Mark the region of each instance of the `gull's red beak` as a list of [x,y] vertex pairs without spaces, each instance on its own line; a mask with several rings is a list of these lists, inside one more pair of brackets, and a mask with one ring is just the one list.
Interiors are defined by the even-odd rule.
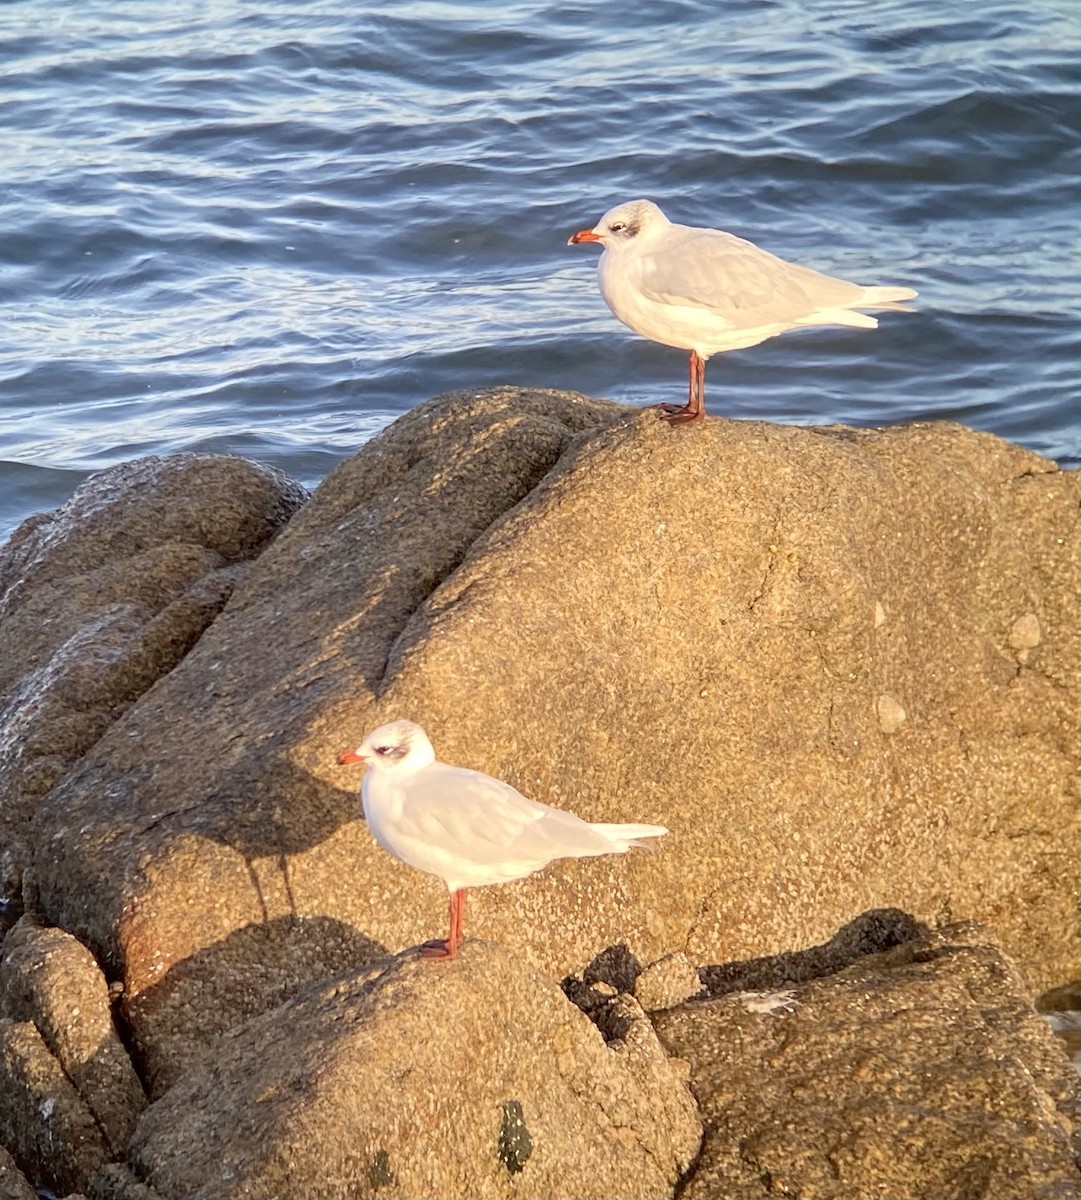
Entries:
[[586,242],[598,242],[602,241],[602,237],[591,230],[581,230],[573,234],[568,240],[568,245]]
[[339,754],[336,761],[340,765],[347,765],[361,763],[366,763],[365,757],[357,753],[356,750],[347,750]]

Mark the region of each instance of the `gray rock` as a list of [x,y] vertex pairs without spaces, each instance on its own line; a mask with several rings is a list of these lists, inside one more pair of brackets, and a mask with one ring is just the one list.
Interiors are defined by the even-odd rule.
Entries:
[[138,1180],[124,1163],[111,1163],[100,1168],[91,1179],[89,1194],[92,1200],[163,1200],[153,1188]]
[[176,665],[224,605],[246,561],[255,556],[303,502],[306,493],[280,473],[237,458],[185,454],[128,463],[91,476],[60,510],[25,521],[0,551],[0,624],[5,652],[0,657],[0,896],[17,897],[29,853],[25,834],[39,800],[141,694]]
[[[957,925],[853,962],[835,974],[767,991],[734,991],[655,1014],[656,1029],[669,1051],[687,1060],[706,1129],[701,1154],[681,1193],[685,1198],[811,1196],[826,1200],[848,1200],[855,1196],[902,1196],[909,1200],[1063,1200],[1076,1195],[1081,1179],[1077,1162],[1078,1080],[1065,1055],[1026,998],[1021,977],[984,929]],[[723,970],[727,987],[738,981],[738,963]],[[783,956],[772,982],[777,985],[791,956]]]
[[5,1148],[0,1144],[0,1200],[38,1200],[38,1196]]
[[222,1039],[212,1062],[190,1072],[143,1114],[129,1153],[133,1172],[167,1200],[289,1196],[361,1198],[381,1195],[461,1197],[632,1197],[669,1195],[694,1156],[700,1134],[697,1113],[683,1076],[671,1066],[641,1009],[627,996],[609,1017],[608,1042],[558,989],[503,948],[468,939],[456,961],[424,960],[411,951],[321,984]]

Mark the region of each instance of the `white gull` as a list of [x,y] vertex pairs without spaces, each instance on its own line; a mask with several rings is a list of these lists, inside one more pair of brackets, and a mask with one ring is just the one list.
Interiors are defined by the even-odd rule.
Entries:
[[478,771],[438,762],[425,731],[412,721],[398,720],[374,729],[357,748],[338,755],[338,764],[363,763],[367,768],[361,787],[363,810],[373,838],[388,853],[411,866],[444,880],[450,894],[450,932],[447,940],[427,943],[421,950],[426,957],[454,957],[461,942],[466,888],[507,882],[528,876],[557,859],[621,853],[642,844],[639,839],[663,836],[668,831],[659,825],[588,823],[571,813],[526,798],[510,785]]
[[633,330],[654,341],[690,351],[690,385],[687,405],[659,404],[663,418],[675,423],[695,420],[704,413],[704,363],[716,353],[749,347],[796,327],[834,325],[875,329],[877,320],[855,309],[892,307],[917,295],[911,287],[861,286],[781,259],[748,241],[719,230],[672,223],[654,202],[642,198],[621,204],[605,214],[594,228],[577,231],[567,243],[598,242],[604,247],[598,265],[600,292],[614,315]]

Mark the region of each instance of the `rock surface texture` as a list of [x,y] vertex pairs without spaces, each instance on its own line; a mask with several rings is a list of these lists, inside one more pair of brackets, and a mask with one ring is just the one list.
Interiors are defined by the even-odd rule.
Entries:
[[17,896],[29,852],[26,833],[39,799],[133,702],[183,657],[224,605],[246,561],[258,554],[307,496],[304,490],[279,472],[239,458],[183,454],[132,461],[91,476],[61,509],[25,520],[0,552],[0,898]]
[[[568,393],[502,389],[440,397],[411,411],[336,469],[311,497],[277,473],[240,460],[191,456],[132,463],[95,477],[58,513],[26,521],[0,554],[0,892],[23,897],[28,914],[5,943],[0,1072],[17,1104],[0,1095],[0,1136],[24,1170],[47,1157],[52,1175],[31,1178],[61,1192],[95,1179],[99,1196],[227,1195],[223,1162],[267,1190],[288,1176],[288,1161],[244,1166],[261,1130],[308,1164],[299,1088],[321,1113],[350,1081],[325,1085],[301,1048],[281,1089],[254,1052],[257,1038],[285,1038],[284,1012],[302,1022],[310,1051],[357,1066],[363,1027],[400,1040],[427,1013],[432,1027],[416,1069],[437,1071],[445,1026],[515,1080],[507,1048],[486,1043],[450,963],[440,1009],[426,1009],[410,956],[385,956],[446,931],[443,888],[379,850],[360,816],[357,772],[334,761],[379,723],[406,716],[425,726],[441,759],[481,769],[590,821],[655,821],[672,830],[657,852],[557,863],[533,878],[470,893],[465,934],[516,948],[514,969],[471,941],[466,958],[524,1001],[537,978],[583,973],[577,999],[616,1045],[644,1006],[669,1020],[704,983],[713,1005],[741,971],[744,990],[813,987],[841,1047],[848,1021],[830,999],[875,936],[852,918],[891,907],[908,912],[905,940],[925,927],[977,916],[993,927],[1031,994],[1074,975],[1078,956],[1078,475],[992,437],[945,424],[873,430],[791,428],[711,419],[676,429],[634,410]],[[516,1082],[471,1110],[469,1186],[507,1196],[563,1161]],[[979,1029],[993,1026],[986,980],[1012,994],[1023,985],[984,947],[883,966],[882,989],[915,1014],[941,989],[935,1029],[961,1004]],[[325,1144],[340,1180],[362,1178],[388,1196],[402,1179],[466,1187],[443,1163],[405,1163],[379,1113],[356,1100],[352,1116],[379,1137]],[[990,1180],[1026,1164],[1052,1178],[1058,1158],[1006,1063],[1013,1098],[998,1112],[1017,1163],[987,1167]],[[216,1133],[206,1123],[217,1088],[268,1121]],[[144,1101],[108,1032],[115,1017],[150,1101],[124,1165],[116,1160]],[[601,1124],[640,1149],[650,1144],[643,1109],[632,1097],[626,1125],[606,1107]],[[972,1079],[999,1069],[992,1036],[961,1046]],[[653,1162],[660,1195],[675,1181],[679,1137]],[[68,986],[35,962],[79,962]],[[955,1112],[944,1082],[926,1110]],[[532,1045],[533,1017],[504,1021]],[[550,997],[536,1002],[538,1029],[558,1010]],[[1035,1105],[1053,1094],[1039,1079],[1024,1094]],[[961,1126],[941,1119],[943,1147]]]
[[955,926],[858,960],[835,974],[769,992],[737,991],[669,1009],[653,1018],[668,1051],[688,1060],[706,1131],[699,1159],[681,1194],[684,1198],[733,1197],[749,1200],[788,1196],[833,1200],[880,1196],[920,1200],[1067,1200],[1081,1189],[1078,1154],[1079,1087],[1076,1072],[1025,996],[1023,982],[984,929]]
[[698,1148],[701,1130],[685,1076],[669,1062],[643,1012],[633,1003],[610,1043],[561,991],[505,949],[470,940],[455,961],[432,963],[411,951],[324,983],[223,1039],[213,1063],[184,1077],[141,1121],[129,1153],[136,1175],[169,1200],[298,1196],[317,1198],[403,1197],[637,1197],[669,1195]]
[[527,794],[594,820],[655,820],[673,830],[658,853],[557,864],[537,877],[471,895],[465,931],[513,945],[550,973],[566,973],[622,940],[643,963],[678,949],[702,963],[813,945],[861,910],[895,904],[924,920],[974,915],[993,923],[1034,989],[1065,979],[1077,959],[1078,477],[998,439],[944,424],[872,431],[791,428],[713,420],[679,430],[614,405],[562,393],[507,391],[446,396],[414,409],[336,469],[252,565],[227,606],[179,664],[110,727],[39,805],[32,830],[34,901],[48,921],[78,934],[125,985],[125,1010],[158,1095],[201,1045],[320,974],[439,934],[445,901],[439,885],[384,855],[359,819],[356,770],[335,766],[335,755],[381,721],[407,715],[426,726],[441,756],[507,779]]
[[39,1200],[36,1192],[16,1165],[12,1157],[4,1147],[0,1144],[0,1200]]
[[145,1096],[126,1049],[116,1031],[107,984],[90,952],[70,935],[24,916],[5,937],[0,963],[0,1088],[9,1103],[0,1107],[2,1141],[18,1151],[21,1162],[43,1166],[42,1180],[60,1191],[77,1187],[99,1166],[122,1155],[145,1103]]

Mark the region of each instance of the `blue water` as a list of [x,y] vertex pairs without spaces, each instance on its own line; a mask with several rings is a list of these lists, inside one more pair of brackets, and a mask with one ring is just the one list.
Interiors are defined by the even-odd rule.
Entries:
[[993,431],[1073,466],[1078,462],[1078,43],[1076,0],[976,4],[933,0],[655,0],[650,3],[339,3],[9,0],[0,7],[0,539],[26,514],[60,504],[87,473],[133,456],[182,450],[231,451],[278,465],[309,485],[407,408],[447,389],[514,383],[573,389],[636,403],[684,398],[685,355],[633,336],[608,313],[595,288],[595,248],[564,243],[616,201],[648,195],[678,221],[723,227],[786,257],[867,283],[911,284],[922,293],[914,314],[884,314],[878,331],[807,330],[711,361],[706,398],[711,412],[799,423],[844,421],[864,426],[944,417]]

